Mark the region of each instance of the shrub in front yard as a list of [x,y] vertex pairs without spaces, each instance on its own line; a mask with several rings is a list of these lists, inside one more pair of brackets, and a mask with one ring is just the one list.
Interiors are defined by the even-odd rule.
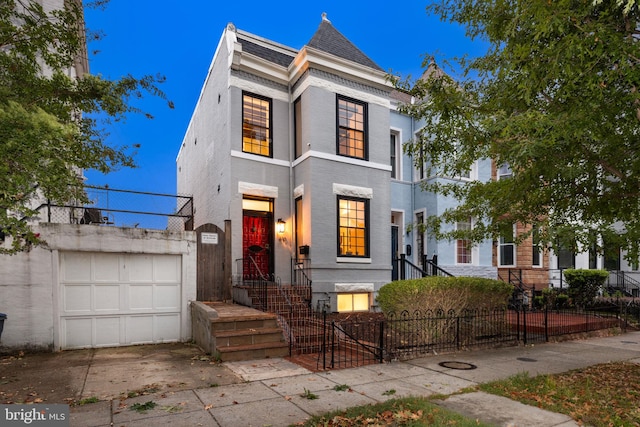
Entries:
[[569,304],[569,296],[561,290],[554,288],[546,288],[542,290],[540,309],[544,307],[553,308],[566,308]]
[[574,304],[580,307],[592,304],[597,296],[600,289],[604,284],[609,274],[606,270],[579,269],[568,269],[563,272],[568,285],[568,293]]
[[506,306],[514,286],[502,281],[475,277],[445,277],[433,276],[416,279],[396,281],[385,285],[379,290],[376,301],[384,313],[400,313],[405,310],[410,312],[432,310],[454,311],[459,313],[464,310],[500,308]]

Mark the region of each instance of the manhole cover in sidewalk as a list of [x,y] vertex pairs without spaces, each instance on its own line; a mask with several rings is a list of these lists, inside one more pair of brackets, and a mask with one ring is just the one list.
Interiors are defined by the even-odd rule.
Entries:
[[532,358],[522,357],[518,357],[517,360],[527,362],[537,362],[537,360]]
[[440,366],[451,369],[462,370],[470,370],[475,369],[478,367],[470,363],[454,361],[444,361],[437,364]]

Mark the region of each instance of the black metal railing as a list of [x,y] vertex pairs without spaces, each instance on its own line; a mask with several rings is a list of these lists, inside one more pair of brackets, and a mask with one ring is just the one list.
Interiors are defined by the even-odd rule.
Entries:
[[519,307],[523,305],[530,306],[531,301],[529,297],[533,297],[533,293],[534,287],[526,284],[522,279],[522,269],[508,269],[507,273],[507,277],[506,281],[499,273],[498,279],[511,284],[514,288],[509,304],[514,307]]
[[453,275],[437,265],[437,261],[434,259],[428,259],[424,255],[422,261],[424,267],[420,267],[407,260],[405,254],[401,254],[395,261],[397,264],[397,270],[399,273],[400,280],[415,279],[430,276],[447,276],[452,277]]
[[291,258],[291,285],[297,285],[310,286],[312,285],[311,274],[311,260],[308,258]]
[[640,281],[630,276],[624,271],[614,270],[610,270],[607,280],[607,288],[612,291],[620,291],[624,296],[639,297],[640,295]]
[[87,185],[83,188],[89,202],[83,203],[70,202],[61,204],[48,201],[37,208],[40,221],[54,223],[82,224],[166,230],[193,230],[193,196],[175,195],[117,189]]

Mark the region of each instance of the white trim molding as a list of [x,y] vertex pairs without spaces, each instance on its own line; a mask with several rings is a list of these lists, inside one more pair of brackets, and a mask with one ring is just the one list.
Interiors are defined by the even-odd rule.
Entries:
[[270,186],[265,185],[261,184],[238,181],[238,192],[241,194],[260,197],[278,198],[278,187]]

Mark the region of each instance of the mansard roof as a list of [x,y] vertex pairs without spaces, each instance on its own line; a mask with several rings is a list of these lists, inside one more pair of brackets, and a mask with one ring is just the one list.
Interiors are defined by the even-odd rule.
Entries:
[[367,56],[335,28],[323,13],[321,23],[313,37],[307,44],[308,46],[325,52],[357,63],[377,70],[384,71],[380,67]]
[[282,52],[250,41],[240,36],[239,39],[242,45],[243,51],[250,53],[268,61],[285,67],[288,67],[295,57]]
[[[307,46],[376,70],[383,71],[380,67],[367,56],[335,28],[323,13],[321,22],[317,30],[311,39],[307,44]],[[275,64],[282,66],[286,68],[292,63],[298,50],[287,47],[255,35],[242,31],[237,31],[238,41],[241,43],[243,51]],[[232,26],[233,30],[236,28]]]

